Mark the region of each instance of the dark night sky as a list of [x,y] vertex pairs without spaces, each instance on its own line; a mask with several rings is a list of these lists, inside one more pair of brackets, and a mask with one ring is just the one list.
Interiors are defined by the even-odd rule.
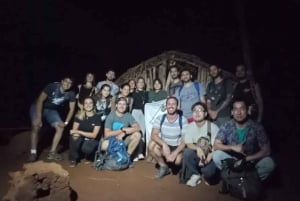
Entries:
[[[10,125],[12,120],[26,121],[29,103],[37,96],[39,91],[49,82],[59,80],[64,73],[72,74],[77,80],[81,79],[87,71],[94,71],[98,80],[104,79],[103,69],[111,68],[118,69],[119,74],[144,60],[168,50],[176,50],[197,55],[206,62],[218,64],[225,69],[232,71],[235,65],[243,62],[242,50],[234,0],[225,1],[209,0],[201,1],[196,5],[191,4],[144,3],[139,4],[114,2],[109,5],[100,1],[49,0],[37,1],[3,0],[0,6],[1,33],[0,46],[1,53],[0,63],[3,70],[1,82],[3,87],[13,82],[12,89],[4,90],[3,98],[1,102],[2,106],[9,102],[9,107],[1,108],[1,115],[23,113],[18,117],[12,115],[3,125]],[[300,32],[295,28],[299,23],[299,0],[287,0],[285,1],[245,1],[245,19],[247,24],[249,39],[254,61],[257,79],[265,84],[264,86],[270,97],[274,95],[276,88],[269,90],[269,82],[275,81],[284,76],[288,79],[294,78],[291,69],[280,74],[278,69],[294,66],[300,58],[299,43],[296,42]]]

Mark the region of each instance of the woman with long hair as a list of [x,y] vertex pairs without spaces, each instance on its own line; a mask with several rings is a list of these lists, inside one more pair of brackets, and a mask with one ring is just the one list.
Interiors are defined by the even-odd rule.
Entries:
[[101,116],[101,120],[104,122],[106,118],[106,116],[110,113],[111,109],[112,96],[110,95],[111,89],[110,85],[107,84],[103,84],[98,92],[94,97],[94,99],[96,103],[96,110],[97,114]]
[[92,160],[93,158],[99,142],[96,139],[99,133],[101,127],[101,123],[100,116],[96,114],[95,102],[92,97],[86,97],[83,101],[83,109],[78,111],[75,117],[72,129],[70,131],[70,136],[69,147],[70,149],[69,153],[70,167],[75,167],[78,162],[83,158],[88,161]]
[[83,83],[78,85],[78,92],[76,96],[77,100],[77,105],[80,110],[84,109],[83,108],[83,101],[86,97],[91,96],[93,96],[95,92],[95,77],[93,73],[87,73],[85,77],[85,79]]
[[116,96],[112,98],[112,103],[111,110],[114,111],[116,110],[116,106],[115,104],[117,99],[121,97],[122,97],[126,98],[127,102],[127,107],[126,112],[130,112],[132,111],[133,99],[130,95],[129,97],[130,91],[130,87],[128,83],[125,83],[121,85],[119,94]]

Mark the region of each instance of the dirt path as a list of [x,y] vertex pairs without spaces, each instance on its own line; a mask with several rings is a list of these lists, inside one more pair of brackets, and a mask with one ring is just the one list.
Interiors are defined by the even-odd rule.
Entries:
[[[219,185],[211,186],[207,186],[202,183],[196,187],[192,188],[178,182],[178,177],[175,175],[169,175],[162,179],[154,179],[154,175],[156,171],[154,164],[143,161],[136,162],[134,168],[119,172],[101,171],[97,171],[91,167],[91,164],[80,163],[74,168],[68,167],[67,154],[67,150],[63,154],[66,160],[59,162],[65,170],[69,171],[71,187],[76,191],[76,196],[78,201],[128,201],[183,201],[187,200],[192,201],[197,201],[201,200],[210,201],[234,201],[238,200],[227,195],[222,195],[218,193]],[[0,168],[0,199],[7,193],[9,187],[8,183],[9,177],[7,172],[21,170],[21,169],[28,156],[28,146],[29,132],[24,132],[15,136],[8,146],[0,146],[0,156],[2,160]],[[282,200],[279,195],[283,194],[277,189],[270,189],[268,193],[268,200]],[[46,150],[41,154],[40,159],[46,158]]]

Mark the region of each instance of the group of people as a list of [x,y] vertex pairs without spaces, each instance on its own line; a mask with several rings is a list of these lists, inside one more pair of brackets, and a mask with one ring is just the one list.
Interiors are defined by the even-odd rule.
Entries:
[[[143,159],[146,155],[152,157],[159,168],[154,178],[162,178],[170,173],[173,167],[182,168],[181,180],[188,185],[194,187],[203,180],[208,184],[212,183],[222,168],[222,160],[229,158],[242,158],[246,161],[254,161],[260,180],[265,180],[273,170],[275,165],[271,157],[271,151],[269,139],[261,124],[263,112],[263,103],[259,85],[247,76],[247,69],[241,65],[236,67],[236,80],[229,79],[223,76],[221,68],[215,65],[211,65],[208,70],[212,81],[206,86],[193,79],[193,75],[189,69],[180,70],[175,66],[170,67],[168,80],[164,90],[161,80],[157,79],[153,80],[153,90],[147,92],[145,80],[142,76],[119,86],[114,82],[115,73],[112,69],[106,72],[106,80],[96,83],[95,76],[91,73],[87,74],[83,83],[79,85],[77,94],[70,89],[73,83],[72,77],[65,77],[59,82],[52,83],[46,86],[40,94],[36,102],[31,105],[30,113],[32,122],[31,147],[29,161],[33,162],[38,159],[38,134],[44,118],[55,130],[50,151],[47,158],[56,161],[62,160],[61,156],[57,151],[57,147],[62,137],[64,129],[72,120],[72,127],[69,132],[69,156],[70,166],[75,167],[81,160],[92,161],[99,144],[99,140],[103,138],[100,149],[104,151],[108,148],[110,139],[116,138],[125,142],[131,163]],[[162,100],[166,100],[165,104],[166,114],[157,116],[153,121],[150,141],[146,145],[145,134],[145,104]],[[60,114],[61,107],[66,104],[69,106],[68,113],[63,120]],[[201,147],[198,142],[204,139],[210,144],[209,149]],[[77,107],[75,118],[72,117]]]

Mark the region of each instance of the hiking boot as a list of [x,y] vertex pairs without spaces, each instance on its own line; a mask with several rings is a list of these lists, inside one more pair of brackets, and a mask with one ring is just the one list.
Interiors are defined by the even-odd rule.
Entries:
[[63,160],[62,156],[59,154],[55,152],[49,152],[48,156],[47,157],[48,160],[52,160],[59,161]]
[[159,179],[162,178],[170,173],[169,168],[168,166],[161,166],[159,169],[158,173],[155,175],[155,178]]
[[198,186],[196,185],[201,183],[201,176],[199,175],[193,174],[190,178],[186,183],[186,185],[193,187]]
[[35,162],[37,159],[37,154],[31,153],[29,156],[28,160],[26,161],[31,162]]

